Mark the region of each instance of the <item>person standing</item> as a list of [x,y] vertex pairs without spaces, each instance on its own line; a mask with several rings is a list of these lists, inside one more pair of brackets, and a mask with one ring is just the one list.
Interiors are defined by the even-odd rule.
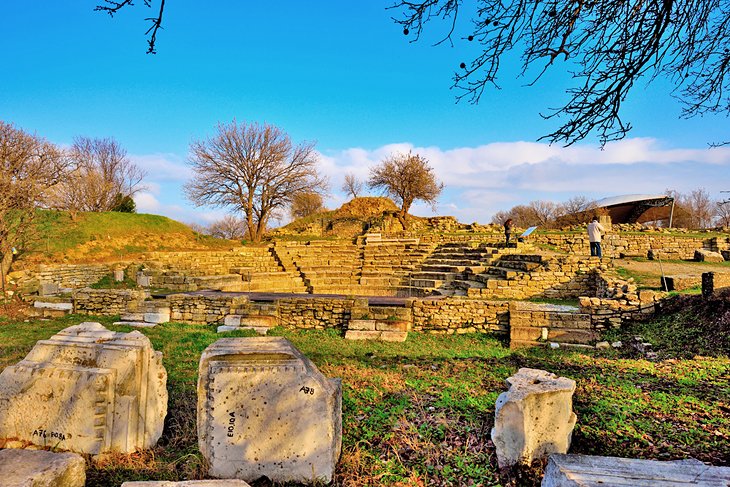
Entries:
[[504,229],[506,241],[507,244],[509,244],[513,225],[513,220],[510,218],[504,222]]
[[601,240],[602,236],[605,232],[605,230],[599,222],[597,217],[593,217],[592,221],[588,224],[587,228],[589,239],[591,256],[596,256],[602,258]]

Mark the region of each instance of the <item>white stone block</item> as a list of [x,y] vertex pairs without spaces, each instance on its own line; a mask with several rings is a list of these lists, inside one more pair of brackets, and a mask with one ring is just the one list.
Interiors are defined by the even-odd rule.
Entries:
[[236,327],[240,326],[241,320],[241,315],[227,315],[224,319],[224,325],[232,327]]
[[58,302],[54,302],[34,301],[34,307],[36,308],[43,309],[47,309],[61,311],[73,311],[73,303]]
[[708,466],[697,460],[659,461],[597,456],[552,454],[549,459],[541,487],[589,487],[612,486],[649,487],[672,487],[687,486],[724,487],[730,485],[730,467],[720,467]]
[[0,485],[4,487],[83,487],[86,479],[85,469],[86,465],[83,457],[74,453],[58,453],[42,450],[24,450],[6,449],[0,451]]
[[240,329],[238,326],[225,325],[221,325],[217,327],[217,332],[219,333],[232,331],[236,331]]
[[120,333],[109,331],[100,324],[87,322],[64,329],[49,339],[39,341],[24,359],[16,365],[5,368],[0,375],[0,439],[14,438],[42,446],[93,454],[115,451],[126,453],[153,446],[161,435],[167,408],[166,372],[162,364],[162,353],[154,351],[148,338],[138,332]]
[[495,425],[490,435],[495,445],[499,467],[505,467],[520,463],[530,464],[533,460],[547,457],[550,453],[566,453],[570,445],[573,430],[577,419],[572,410],[572,395],[576,386],[575,381],[557,376],[548,372],[535,369],[521,368],[515,375],[506,379],[510,389],[498,397],[495,408]]
[[339,379],[328,379],[286,339],[278,337],[257,337],[253,338],[227,338],[218,340],[204,351],[200,360],[198,386],[198,428],[199,448],[210,465],[209,474],[214,477],[243,479],[250,482],[264,476],[275,482],[331,482],[341,448],[341,383]]
[[147,312],[143,314],[145,322],[158,324],[170,322],[170,314],[171,314],[169,309],[165,310],[161,309],[155,312]]
[[113,276],[114,274],[114,279],[116,282],[120,282],[124,281],[125,275],[125,274],[124,270],[114,270]]

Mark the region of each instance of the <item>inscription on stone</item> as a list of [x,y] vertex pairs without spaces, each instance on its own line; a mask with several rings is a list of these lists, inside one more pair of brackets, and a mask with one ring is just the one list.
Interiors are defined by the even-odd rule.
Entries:
[[275,482],[298,482],[331,481],[341,446],[341,385],[339,379],[328,379],[286,339],[274,337],[221,339],[210,346],[201,357],[198,387],[198,432],[200,449],[210,464],[210,475],[221,478],[237,478],[252,482],[264,476]]

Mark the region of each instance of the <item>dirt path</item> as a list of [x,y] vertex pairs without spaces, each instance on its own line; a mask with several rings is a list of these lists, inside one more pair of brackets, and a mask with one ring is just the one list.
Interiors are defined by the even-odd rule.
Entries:
[[659,287],[660,283],[660,278],[662,274],[662,269],[665,276],[687,275],[694,276],[701,276],[702,273],[712,271],[730,273],[730,262],[720,263],[690,262],[692,261],[680,262],[660,262],[656,260],[644,261],[637,261],[629,259],[614,259],[614,265],[618,268],[624,268],[629,274],[635,278],[638,284],[642,285]]

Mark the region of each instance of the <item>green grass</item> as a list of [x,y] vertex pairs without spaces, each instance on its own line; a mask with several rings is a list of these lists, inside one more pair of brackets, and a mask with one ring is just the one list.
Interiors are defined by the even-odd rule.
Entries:
[[[37,210],[35,225],[41,238],[36,244],[33,250],[48,255],[57,255],[90,241],[109,239],[137,234],[144,235],[156,234],[157,235],[184,234],[197,241],[214,245],[219,242],[213,237],[197,234],[184,224],[159,215],[112,212],[98,212],[80,213],[74,221],[68,212],[53,210]],[[138,244],[126,245],[122,252],[137,252],[147,250],[142,241]]]
[[[613,350],[597,353],[542,349],[509,350],[494,337],[479,334],[444,336],[411,333],[405,343],[345,341],[337,331],[295,331],[277,328],[270,333],[288,338],[328,376],[343,378],[343,450],[336,474],[335,485],[430,485],[449,486],[472,485],[537,485],[535,477],[515,478],[499,472],[489,437],[497,396],[506,389],[504,381],[520,367],[541,368],[578,381],[573,404],[579,420],[573,435],[572,452],[660,459],[695,458],[718,465],[730,464],[730,361],[726,358],[696,358],[657,362],[621,357]],[[118,486],[124,480],[162,479],[177,480],[205,477],[206,466],[196,447],[195,410],[197,366],[202,350],[223,336],[246,336],[249,332],[216,333],[213,326],[170,323],[142,331],[163,354],[163,362],[168,372],[169,412],[163,437],[154,449],[130,455],[118,455],[90,465],[87,485]],[[132,331],[129,327],[111,325],[113,318],[72,316],[55,320],[22,322],[0,317],[0,368],[19,361],[38,339],[46,338],[65,327],[86,320],[99,321],[117,331]]]

